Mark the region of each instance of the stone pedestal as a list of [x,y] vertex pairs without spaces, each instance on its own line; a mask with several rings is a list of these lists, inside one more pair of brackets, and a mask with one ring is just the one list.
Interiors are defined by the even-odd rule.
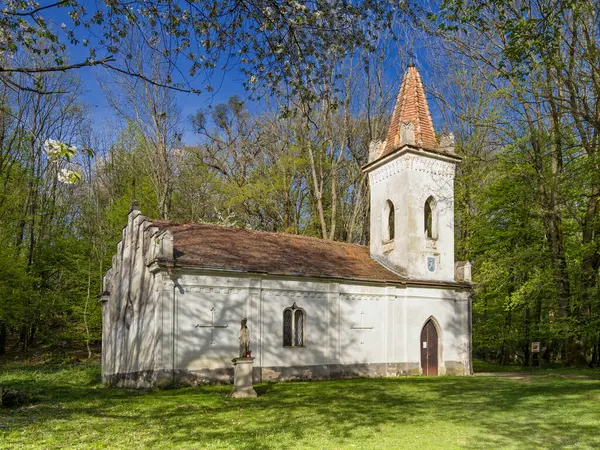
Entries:
[[234,389],[232,395],[233,398],[250,398],[257,397],[257,394],[253,388],[252,378],[253,362],[255,358],[251,357],[239,357],[232,360],[234,367]]

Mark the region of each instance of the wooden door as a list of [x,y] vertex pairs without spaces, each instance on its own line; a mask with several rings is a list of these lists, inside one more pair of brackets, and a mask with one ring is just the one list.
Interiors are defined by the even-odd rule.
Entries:
[[421,348],[421,366],[423,375],[428,376],[438,376],[438,335],[435,326],[431,320],[429,320],[422,329],[420,342]]

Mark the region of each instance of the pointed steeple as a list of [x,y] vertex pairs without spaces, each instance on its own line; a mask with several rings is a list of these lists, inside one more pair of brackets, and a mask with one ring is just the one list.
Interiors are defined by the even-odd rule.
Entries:
[[382,155],[386,155],[401,145],[410,144],[427,149],[437,149],[438,145],[422,81],[419,73],[414,64],[410,63],[404,76],[396,103]]

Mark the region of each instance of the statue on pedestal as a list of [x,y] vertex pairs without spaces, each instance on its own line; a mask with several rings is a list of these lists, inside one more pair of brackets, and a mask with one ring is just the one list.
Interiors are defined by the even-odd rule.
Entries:
[[234,389],[232,393],[232,397],[237,398],[252,398],[258,396],[253,387],[253,363],[254,359],[251,355],[250,346],[250,334],[247,325],[247,318],[242,319],[239,337],[239,357],[232,360],[234,367]]
[[247,326],[247,319],[245,318],[241,320],[241,325],[239,337],[240,342],[239,345],[239,357],[241,358],[250,357],[250,337],[249,330]]

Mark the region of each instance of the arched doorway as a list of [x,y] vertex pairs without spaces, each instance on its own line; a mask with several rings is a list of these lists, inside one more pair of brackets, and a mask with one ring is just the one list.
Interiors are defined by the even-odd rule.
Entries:
[[423,375],[428,376],[438,376],[438,357],[439,359],[438,350],[438,332],[432,319],[430,318],[425,324],[422,330],[420,342],[421,348],[421,366]]

